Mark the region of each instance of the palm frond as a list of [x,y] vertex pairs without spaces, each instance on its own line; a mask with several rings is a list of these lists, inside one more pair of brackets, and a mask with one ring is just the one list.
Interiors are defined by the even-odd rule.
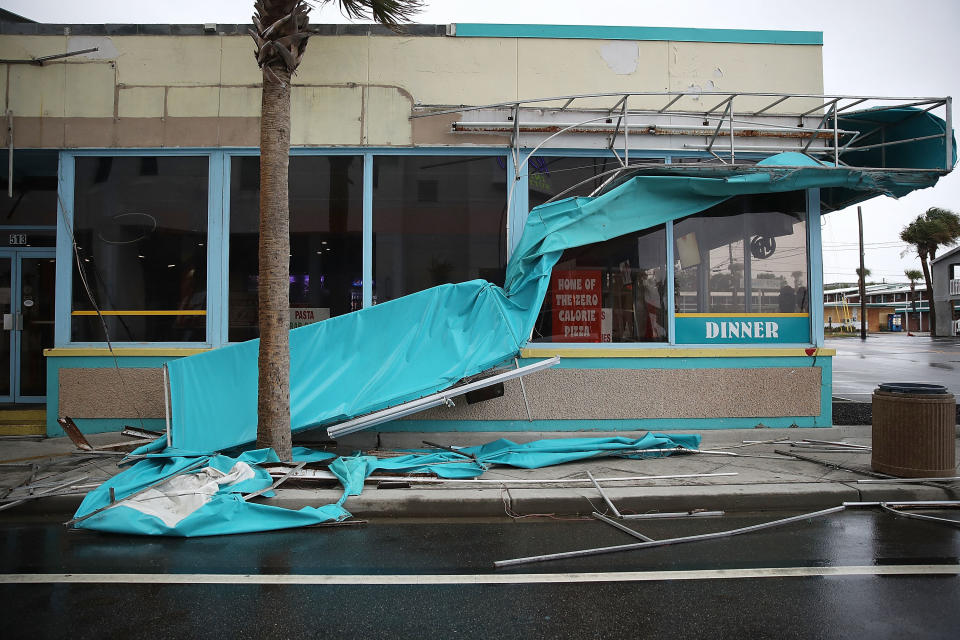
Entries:
[[323,5],[335,1],[339,6],[341,13],[346,17],[350,19],[372,20],[377,23],[390,27],[395,27],[409,20],[426,5],[422,0],[321,0]]

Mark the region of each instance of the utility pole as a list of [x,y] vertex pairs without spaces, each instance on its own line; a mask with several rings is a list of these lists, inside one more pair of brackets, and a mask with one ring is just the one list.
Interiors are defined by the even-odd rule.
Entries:
[[867,335],[867,306],[865,294],[865,265],[863,235],[862,210],[858,205],[859,243],[860,262],[859,279],[860,311],[861,339],[866,341]]

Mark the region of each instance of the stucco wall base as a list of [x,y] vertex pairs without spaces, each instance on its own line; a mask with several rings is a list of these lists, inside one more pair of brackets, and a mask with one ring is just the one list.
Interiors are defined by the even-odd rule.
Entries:
[[165,418],[162,370],[158,368],[67,368],[59,370],[59,415],[74,418]]
[[[532,420],[611,420],[635,418],[734,418],[816,416],[820,414],[821,369],[817,367],[786,367],[782,368],[680,369],[551,369],[524,377]],[[461,397],[455,400],[457,407],[432,409],[407,418],[415,420],[526,420],[527,416],[519,381],[506,382],[504,397],[470,405]]]
[[[557,369],[539,372],[523,378],[533,420],[618,420],[636,418],[748,418],[818,416],[820,412],[821,369],[817,367],[783,367],[754,369]],[[161,369],[136,368],[73,368],[59,370],[59,414],[77,418],[164,418]],[[506,383],[504,397],[470,405],[460,396],[454,408],[438,408],[410,416],[411,420],[472,421],[515,421],[528,419],[518,380]]]

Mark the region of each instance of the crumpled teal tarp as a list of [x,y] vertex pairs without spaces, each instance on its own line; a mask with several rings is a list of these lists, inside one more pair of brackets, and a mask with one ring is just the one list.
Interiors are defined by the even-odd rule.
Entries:
[[[801,153],[783,153],[766,159],[748,171],[720,177],[698,177],[696,168],[688,169],[692,175],[640,175],[595,198],[572,198],[537,207],[530,212],[521,238],[508,263],[504,289],[482,280],[443,285],[290,331],[291,426],[294,432],[337,422],[429,395],[517,356],[531,334],[549,284],[551,270],[565,249],[603,241],[703,211],[733,196],[817,188],[862,194],[863,199],[884,193],[897,196],[937,181],[935,172],[905,183],[895,174],[824,165]],[[258,339],[167,362],[170,384],[172,446],[185,450],[216,451],[256,440]]]
[[[107,532],[188,537],[243,533],[291,528],[347,519],[351,515],[343,506],[346,498],[362,493],[365,479],[376,470],[410,473],[434,472],[441,478],[475,478],[493,464],[524,468],[536,468],[602,456],[642,457],[669,455],[672,448],[698,449],[700,435],[649,433],[638,439],[624,437],[547,439],[521,444],[502,439],[476,447],[467,447],[460,450],[476,456],[480,464],[455,453],[445,451],[413,452],[406,456],[380,459],[373,456],[337,457],[328,467],[345,489],[337,503],[316,507],[307,506],[297,510],[244,501],[242,495],[269,487],[274,481],[261,465],[280,461],[271,449],[257,449],[232,458],[224,455],[151,457],[139,461],[86,495],[74,517],[82,517],[110,504],[110,490],[119,501],[163,479],[171,477],[195,464],[199,467],[183,475],[195,474],[210,467],[226,475],[241,462],[252,470],[253,477],[221,487],[203,504],[178,521],[170,523],[147,508],[136,508],[129,502],[119,504],[77,523],[76,527]],[[176,487],[159,485],[155,494],[142,494],[149,505],[151,501],[163,502],[171,510],[178,508],[178,502],[194,496]],[[335,458],[333,454],[296,446],[293,451],[293,461],[314,462]]]

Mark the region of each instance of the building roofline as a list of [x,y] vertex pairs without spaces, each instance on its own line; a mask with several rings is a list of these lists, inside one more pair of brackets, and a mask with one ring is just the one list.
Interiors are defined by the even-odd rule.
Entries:
[[960,245],[956,246],[946,253],[938,257],[931,262],[937,263],[956,254],[960,253]]
[[[490,24],[468,23],[438,24],[405,24],[395,31],[375,23],[352,23],[348,24],[310,24],[310,31],[320,36],[359,35],[436,37],[443,36],[482,38],[522,38],[656,41],[757,44],[804,45],[823,45],[823,34],[819,31],[791,31],[628,26],[525,24]],[[10,21],[0,19],[0,35],[64,35],[119,36],[154,35],[176,36],[197,35],[247,35],[252,24],[71,24],[39,23],[22,18],[25,22],[15,20],[12,13]]]

